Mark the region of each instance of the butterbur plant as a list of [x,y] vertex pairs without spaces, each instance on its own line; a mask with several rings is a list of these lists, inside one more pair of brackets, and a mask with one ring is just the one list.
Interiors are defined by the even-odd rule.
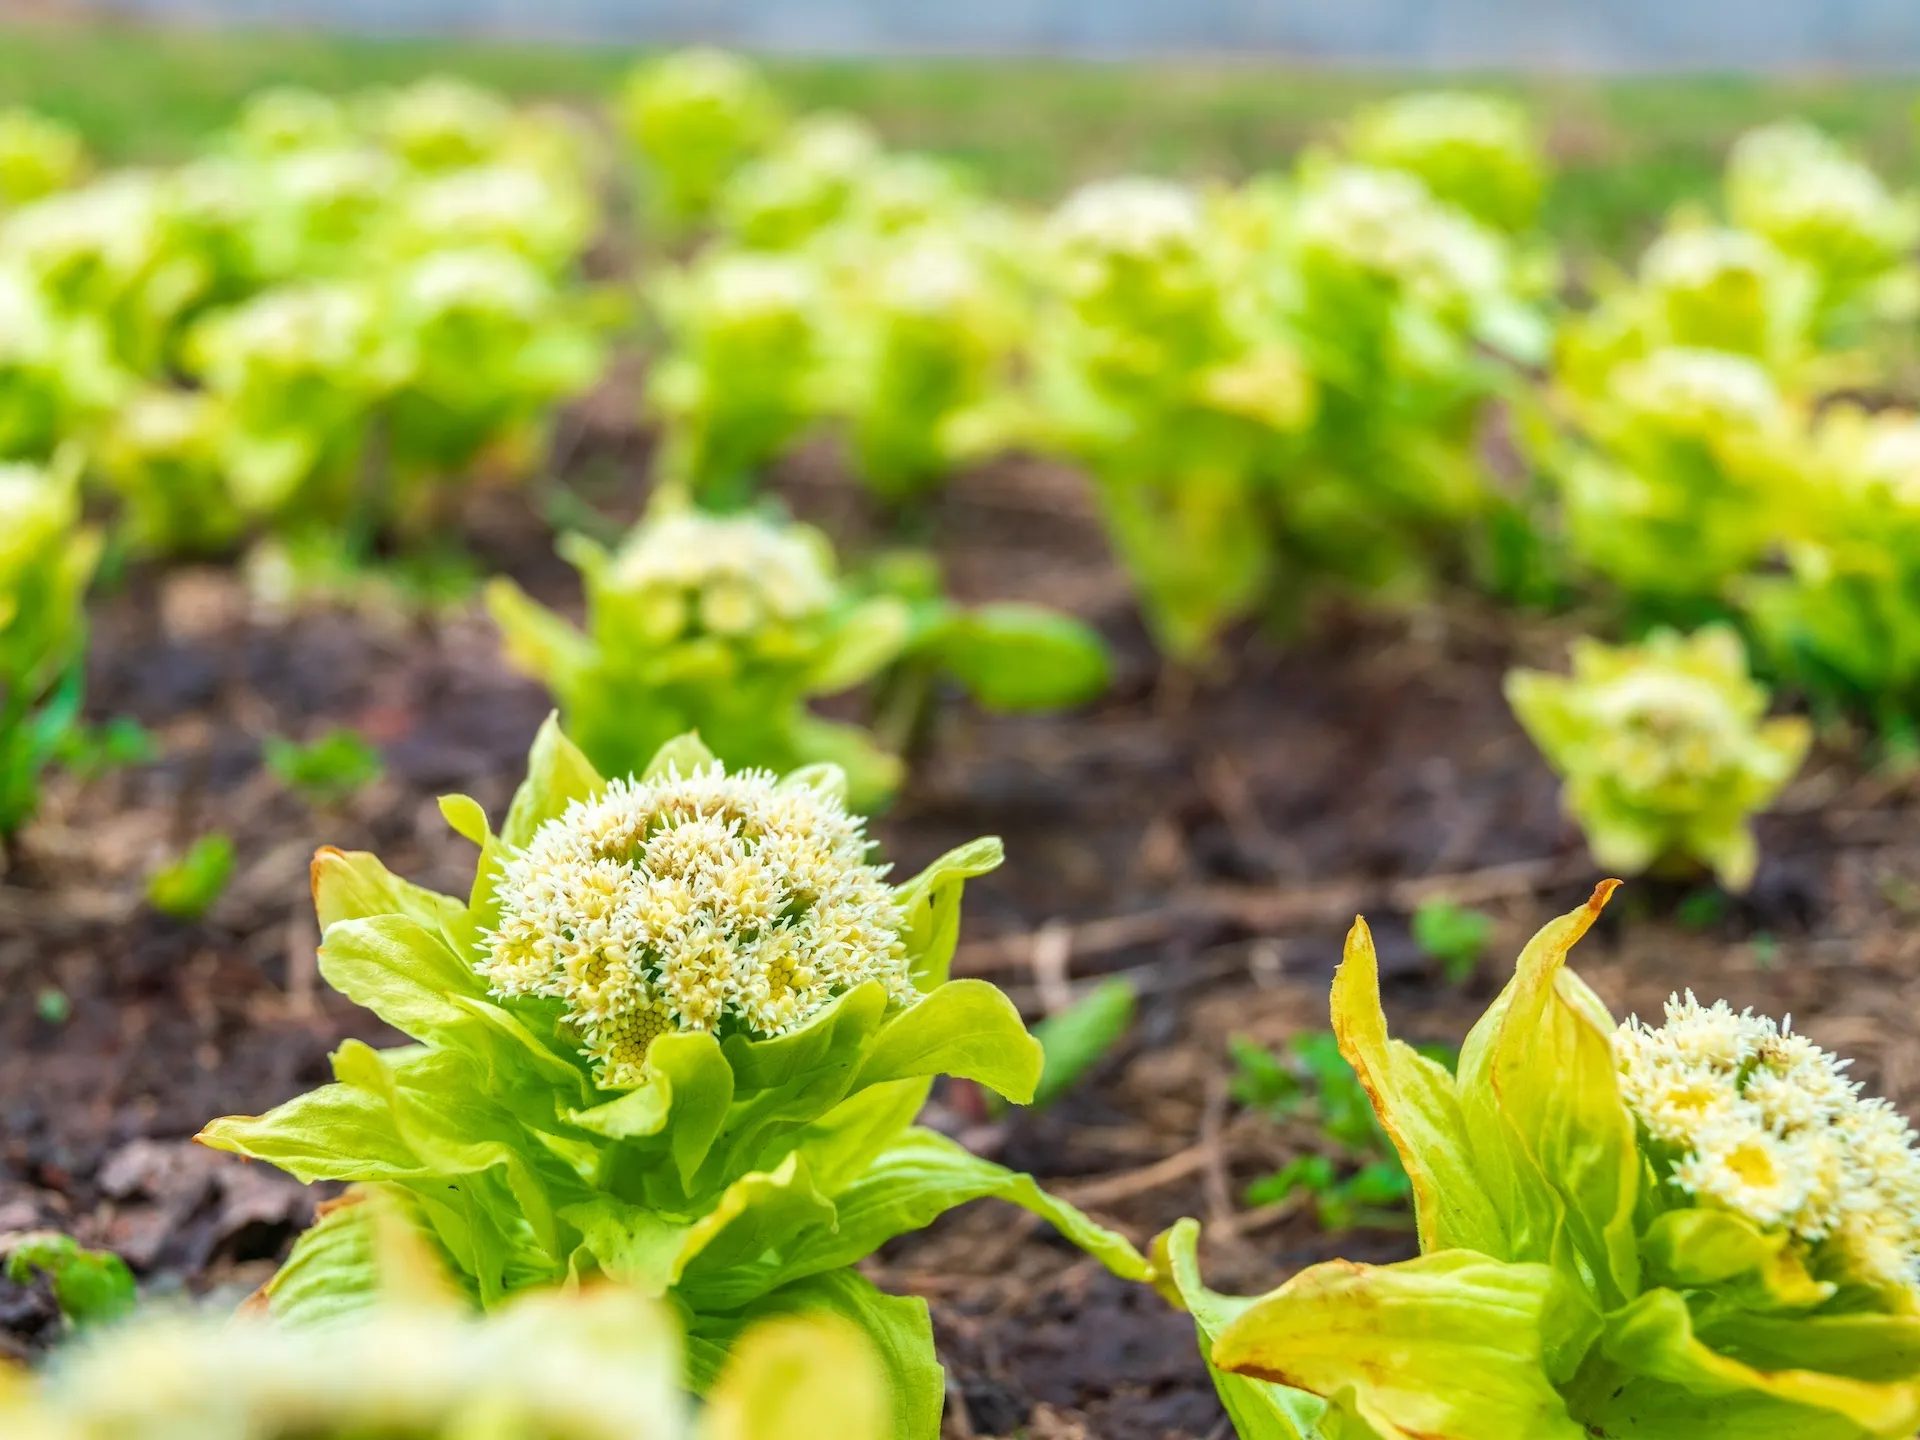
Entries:
[[271,289],[242,305],[208,317],[195,331],[188,346],[192,367],[224,411],[223,460],[234,497],[246,513],[288,524],[342,524],[362,505],[358,472],[374,408],[405,374],[405,355],[383,323],[379,300],[369,287],[343,282],[320,282]]
[[668,505],[645,518],[612,553],[577,535],[563,541],[563,553],[580,569],[587,596],[585,632],[534,602],[505,578],[490,582],[486,598],[513,660],[552,689],[579,744],[609,774],[635,771],[672,736],[692,729],[730,765],[784,770],[828,760],[843,768],[855,806],[865,809],[885,798],[899,782],[901,764],[858,728],[812,715],[806,699],[851,689],[898,656],[910,638],[909,609],[890,595],[860,599],[840,584],[826,536],[809,527],[748,514],[722,517]]
[[1253,609],[1270,577],[1273,543],[1261,480],[1275,449],[1306,426],[1315,410],[1313,382],[1294,351],[1233,300],[1232,277],[1212,242],[1198,198],[1181,187],[1146,179],[1123,179],[1086,186],[1056,211],[1047,228],[1051,301],[1035,341],[1035,388],[1044,443],[1077,458],[1094,476],[1111,542],[1134,582],[1156,640],[1171,655],[1187,663],[1208,658],[1224,625]]
[[163,1440],[187,1436],[224,1440],[350,1440],[396,1435],[428,1440],[785,1440],[820,1425],[844,1440],[889,1440],[880,1365],[861,1335],[833,1319],[788,1317],[766,1321],[745,1337],[704,1411],[697,1418],[682,1393],[682,1336],[667,1308],[623,1287],[604,1285],[531,1294],[482,1317],[473,1314],[435,1271],[430,1253],[398,1264],[363,1202],[335,1215],[334,1228],[358,1244],[379,1284],[364,1307],[323,1327],[292,1329],[253,1312],[230,1318],[173,1313],[141,1317],[65,1348],[42,1373],[29,1379],[0,1365],[0,1429],[21,1440]]
[[86,147],[77,132],[63,123],[25,108],[0,109],[0,211],[36,200],[79,183],[87,168]]
[[[672,741],[640,775],[606,782],[551,720],[537,737],[523,783],[498,834],[471,799],[442,802],[451,824],[482,848],[474,888],[466,903],[400,881],[370,855],[321,850],[313,866],[322,976],[414,1040],[384,1052],[350,1040],[334,1056],[336,1081],[260,1117],[217,1120],[201,1134],[208,1145],[278,1164],[300,1178],[354,1181],[398,1205],[443,1256],[470,1300],[490,1309],[527,1288],[600,1273],[671,1301],[688,1328],[695,1388],[705,1390],[738,1332],[765,1314],[830,1311],[868,1333],[888,1365],[893,1433],[902,1440],[934,1440],[944,1391],[923,1301],[884,1296],[851,1267],[887,1239],[969,1199],[997,1194],[1039,1212],[1125,1275],[1146,1275],[1138,1253],[1018,1176],[912,1124],[935,1074],[962,1076],[1019,1103],[1031,1098],[1043,1060],[1008,999],[985,982],[949,979],[962,882],[999,864],[997,841],[968,844],[899,886],[888,883],[830,765],[789,774],[724,769],[690,736]],[[332,1243],[325,1223],[301,1242],[266,1304],[286,1320],[328,1311],[365,1288],[364,1254]]]
[[1564,783],[1563,806],[1582,828],[1597,864],[1607,869],[1635,873],[1652,869],[1681,874],[1702,863],[1730,890],[1743,890],[1751,881],[1759,856],[1749,817],[1767,807],[1798,771],[1811,742],[1811,726],[1801,717],[1765,718],[1770,696],[1748,673],[1745,650],[1737,634],[1726,626],[1708,626],[1687,637],[1670,630],[1655,631],[1643,644],[1613,647],[1585,638],[1572,646],[1572,676],[1525,670],[1510,671],[1504,688],[1515,715]]
[[391,458],[400,479],[411,484],[414,509],[435,498],[429,483],[465,472],[486,454],[516,477],[532,467],[544,442],[546,422],[560,402],[588,388],[601,372],[602,354],[598,339],[532,262],[509,250],[495,247],[443,250],[408,266],[392,283],[391,312],[407,350],[406,377],[388,402]]
[[1920,419],[1896,410],[1873,414],[1839,403],[1824,411],[1815,429],[1808,504],[1785,547],[1788,568],[1784,573],[1756,575],[1741,582],[1736,594],[1763,647],[1777,666],[1824,703],[1845,706],[1870,715],[1888,737],[1910,737],[1920,705],[1920,512]]
[[1920,1414],[1920,1162],[1908,1124],[1884,1101],[1863,1098],[1834,1057],[1772,1020],[1675,997],[1660,1024],[1616,1023],[1565,961],[1617,882],[1605,882],[1586,906],[1545,926],[1521,955],[1514,978],[1469,1035],[1454,1073],[1388,1037],[1371,937],[1356,921],[1332,993],[1333,1026],[1411,1177],[1422,1255],[1385,1267],[1338,1261],[1312,1267],[1256,1301],[1206,1291],[1194,1260],[1198,1226],[1185,1221],[1157,1242],[1164,1288],[1193,1311],[1222,1396],[1245,1440],[1340,1436],[1658,1440],[1817,1436],[1843,1440],[1910,1436]]
[[1715,350],[1671,346],[1611,369],[1600,392],[1568,398],[1584,439],[1553,465],[1564,499],[1569,543],[1576,559],[1615,586],[1632,606],[1648,615],[1682,621],[1702,618],[1723,601],[1732,580],[1761,561],[1799,503],[1805,467],[1804,424],[1760,363],[1747,357]]
[[92,466],[122,505],[123,534],[137,553],[168,555],[216,555],[237,543],[246,519],[226,484],[224,420],[220,406],[203,392],[155,387],[136,392],[118,409],[94,447]]
[[1920,231],[1920,206],[1912,196],[1895,196],[1867,164],[1837,141],[1802,121],[1785,121],[1746,133],[1735,145],[1728,161],[1725,182],[1727,208],[1736,223],[1768,239],[1785,253],[1806,264],[1817,277],[1821,307],[1830,312],[1896,272]]
[[667,480],[688,486],[705,504],[737,506],[753,494],[761,470],[818,418],[821,409],[820,340],[824,295],[818,271],[803,257],[717,250],[657,281],[657,303],[668,346],[649,375],[646,402],[666,431],[659,470]]
[[738,168],[769,145],[781,125],[780,106],[765,82],[746,61],[725,52],[701,48],[677,52],[635,69],[613,104],[616,123],[643,163],[647,201],[655,219],[672,230],[708,220],[726,183]]
[[97,534],[80,526],[80,505],[74,467],[64,463],[52,470],[26,465],[0,465],[0,838],[11,834],[30,816],[38,800],[40,775],[76,724],[79,698],[78,664],[85,646],[84,596],[101,548]]
[[962,236],[922,230],[902,239],[876,238],[855,246],[842,263],[852,268],[844,287],[850,303],[845,323],[827,334],[830,348],[823,385],[826,407],[845,419],[855,472],[875,493],[895,504],[913,499],[940,482],[954,466],[998,440],[994,411],[1003,408],[1020,331],[1016,301],[988,258]]
[[1433,91],[1403,95],[1360,111],[1345,133],[1346,148],[1363,164],[1417,175],[1436,198],[1463,211],[1481,223],[1508,233],[1523,233],[1533,226],[1544,190],[1547,168],[1540,141],[1523,106],[1504,98],[1471,92]]

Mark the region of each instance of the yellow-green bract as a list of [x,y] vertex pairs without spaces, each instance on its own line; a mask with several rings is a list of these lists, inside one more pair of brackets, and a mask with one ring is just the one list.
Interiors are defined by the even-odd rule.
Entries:
[[[1522,953],[1514,978],[1468,1037],[1454,1074],[1388,1036],[1369,931],[1356,921],[1332,993],[1333,1024],[1412,1180],[1423,1255],[1398,1265],[1319,1264],[1255,1301],[1215,1295],[1203,1286],[1194,1257],[1198,1227],[1187,1220],[1155,1243],[1162,1290],[1193,1312],[1219,1388],[1244,1440],[1585,1440],[1898,1439],[1920,1426],[1920,1164],[1907,1126],[1881,1102],[1861,1100],[1831,1057],[1766,1021],[1676,1000],[1663,1027],[1616,1026],[1595,994],[1564,966],[1568,950],[1593,922],[1616,882],[1605,882],[1586,906],[1545,926]],[[1824,1197],[1834,1214],[1782,1210],[1769,1184]]]
[[1769,696],[1748,674],[1744,647],[1730,627],[1709,625],[1689,637],[1658,630],[1639,646],[1610,647],[1587,638],[1574,642],[1571,677],[1518,669],[1507,676],[1505,691],[1516,716],[1564,782],[1563,806],[1581,826],[1598,864],[1625,873],[1704,861],[1729,889],[1745,889],[1758,859],[1749,817],[1767,806],[1796,773],[1811,741],[1811,728],[1802,717],[1764,718]]
[[[529,1293],[485,1316],[474,1315],[426,1264],[397,1271],[390,1253],[379,1258],[380,1288],[364,1310],[317,1329],[293,1329],[255,1312],[228,1319],[162,1314],[142,1317],[63,1350],[44,1374],[29,1379],[0,1364],[0,1429],[17,1440],[327,1440],[398,1434],[427,1440],[788,1440],[805,1433],[829,1433],[841,1440],[889,1440],[881,1369],[865,1337],[832,1317],[785,1317],[759,1322],[744,1336],[697,1421],[681,1390],[683,1340],[670,1309],[625,1287],[606,1284]],[[381,1248],[364,1201],[338,1219],[369,1252]]]
[[[322,850],[313,866],[322,976],[414,1039],[385,1052],[350,1041],[334,1055],[336,1081],[260,1117],[217,1120],[201,1134],[207,1144],[275,1163],[300,1178],[355,1181],[394,1201],[433,1243],[471,1300],[490,1308],[522,1289],[598,1272],[671,1300],[686,1319],[696,1389],[705,1389],[740,1329],[767,1313],[830,1310],[866,1330],[888,1361],[894,1432],[902,1440],[937,1436],[943,1388],[923,1301],[884,1296],[851,1267],[886,1240],[970,1199],[994,1195],[1033,1208],[1124,1275],[1146,1274],[1136,1251],[1019,1176],[912,1124],[935,1074],[959,1075],[1022,1102],[1039,1082],[1043,1055],[1006,997],[983,981],[949,980],[962,882],[999,864],[998,842],[974,841],[898,887],[881,886],[841,808],[838,771],[822,765],[778,781],[767,773],[723,774],[692,736],[669,743],[641,777],[611,787],[550,721],[499,834],[469,798],[442,802],[451,824],[482,848],[474,889],[466,903],[400,881],[370,855]],[[345,1221],[328,1219],[306,1237],[268,1293],[269,1307],[290,1321],[316,1320],[364,1305],[371,1281]]]
[[84,595],[99,554],[99,536],[80,526],[80,505],[73,468],[64,464],[54,472],[23,464],[0,464],[0,835],[9,834],[30,816],[37,800],[39,776],[59,740],[76,718],[79,699],[75,667],[85,645]]

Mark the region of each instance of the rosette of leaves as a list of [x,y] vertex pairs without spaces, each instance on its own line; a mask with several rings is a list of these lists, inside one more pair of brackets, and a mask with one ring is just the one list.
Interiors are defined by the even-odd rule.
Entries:
[[358,101],[365,131],[372,140],[407,165],[422,172],[449,171],[487,164],[500,158],[511,143],[517,119],[514,107],[501,95],[457,77],[435,74],[394,90],[367,94]]
[[1819,699],[1868,713],[1892,736],[1909,736],[1920,699],[1920,420],[1904,412],[1871,413],[1840,404],[1825,410],[1816,426],[1806,503],[1785,544],[1787,573],[1752,576],[1738,585],[1738,600],[1767,654],[1781,670]]
[[1004,408],[1021,331],[1017,303],[990,260],[961,233],[930,227],[853,244],[839,263],[847,272],[840,288],[847,305],[840,322],[827,331],[823,407],[844,422],[856,474],[875,493],[895,505],[923,494],[943,480],[954,465],[978,454],[996,438],[995,412]]
[[765,149],[782,127],[781,105],[756,69],[741,57],[715,49],[699,48],[675,52],[634,69],[613,104],[615,122],[641,161],[648,205],[655,220],[672,231],[708,221],[726,184],[742,165]]
[[1316,400],[1312,379],[1285,338],[1234,301],[1233,275],[1213,244],[1198,199],[1180,187],[1153,180],[1125,179],[1085,187],[1048,221],[1048,304],[1035,338],[1034,379],[1041,442],[1078,460],[1094,477],[1111,542],[1132,580],[1158,644],[1181,661],[1205,659],[1223,625],[1253,608],[1268,584],[1274,544],[1261,482],[1273,455],[1310,422]]
[[[498,834],[471,799],[443,802],[449,820],[483,851],[466,903],[406,884],[370,855],[321,850],[313,869],[324,978],[414,1040],[384,1052],[350,1040],[333,1057],[337,1081],[259,1117],[216,1120],[200,1138],[310,1179],[351,1180],[394,1202],[432,1242],[469,1298],[487,1309],[528,1288],[599,1273],[671,1302],[687,1323],[695,1388],[704,1391],[739,1332],[766,1314],[829,1311],[866,1331],[886,1361],[895,1436],[934,1440],[944,1391],[923,1301],[884,1296],[851,1267],[885,1241],[971,1198],[999,1195],[1042,1214],[1125,1275],[1147,1273],[1136,1251],[1018,1176],[912,1124],[935,1074],[959,1075],[1022,1102],[1041,1077],[1042,1053],[1003,994],[984,982],[948,979],[963,881],[999,863],[997,841],[966,845],[898,887],[870,862],[861,823],[843,808],[837,770],[725,773],[691,736],[670,743],[640,777],[607,783],[550,720],[534,744],[527,776]],[[302,1241],[265,1303],[286,1320],[317,1319],[363,1302],[368,1267],[325,1221]]]
[[822,409],[821,354],[825,288],[817,268],[803,257],[716,250],[656,281],[655,302],[666,345],[649,373],[645,404],[666,429],[660,471],[667,481],[686,485],[702,503],[725,508],[742,504],[754,491],[761,471],[819,418]]
[[79,184],[88,169],[87,149],[77,131],[62,122],[28,109],[18,107],[0,110],[0,211],[25,204]]
[[44,460],[53,454],[62,441],[89,428],[117,402],[130,380],[113,359],[105,329],[91,317],[71,317],[52,308],[36,283],[0,257],[0,460]]
[[372,288],[348,282],[317,282],[269,289],[242,305],[206,317],[188,339],[188,362],[225,413],[224,463],[234,498],[249,515],[267,517],[277,524],[343,524],[361,504],[359,471],[369,424],[378,405],[406,374],[406,361]]
[[1766,1020],[1675,999],[1662,1026],[1615,1025],[1600,1000],[1565,964],[1568,950],[1593,922],[1616,882],[1605,882],[1586,906],[1547,925],[1522,952],[1514,978],[1468,1037],[1453,1073],[1388,1036],[1371,938],[1356,922],[1332,991],[1333,1025],[1412,1181],[1422,1255],[1384,1267],[1338,1260],[1306,1269],[1275,1292],[1251,1301],[1208,1292],[1194,1263],[1198,1226],[1187,1220],[1156,1243],[1163,1288],[1193,1312],[1222,1396],[1244,1440],[1516,1436],[1555,1440],[1714,1440],[1753,1436],[1904,1437],[1920,1423],[1920,1306],[1914,1271],[1920,1248],[1920,1168],[1906,1123],[1885,1102],[1863,1100],[1833,1057]]
[[408,172],[392,156],[369,144],[349,143],[324,148],[298,149],[263,160],[252,168],[249,183],[256,199],[247,229],[251,268],[267,283],[304,282],[336,277],[363,278],[376,241],[389,229]]
[[30,279],[54,314],[75,320],[88,320],[101,327],[115,362],[137,373],[154,373],[167,355],[175,324],[205,286],[206,277],[191,255],[180,253],[173,244],[172,193],[163,175],[130,170],[22,207],[0,221],[0,259]]
[[806,699],[852,689],[898,657],[909,640],[909,609],[893,596],[859,597],[839,583],[830,542],[814,528],[748,514],[723,517],[667,506],[656,509],[611,553],[581,536],[566,536],[561,551],[582,573],[587,612],[584,632],[539,605],[504,578],[490,582],[486,598],[514,662],[544,682],[558,700],[570,732],[601,769],[616,775],[639,768],[672,736],[694,729],[725,763],[783,770],[827,760],[844,769],[855,805],[864,810],[884,800],[900,782],[901,763],[859,728],[812,715]]
[[31,815],[38,798],[39,776],[77,720],[80,666],[85,644],[84,596],[99,554],[98,534],[81,527],[76,469],[64,459],[53,471],[25,464],[0,464],[0,836],[10,835]]
[[1615,282],[1590,311],[1571,320],[1559,336],[1555,379],[1573,391],[1603,395],[1612,369],[1668,347],[1727,352],[1755,360],[1781,381],[1813,383],[1825,362],[1816,345],[1818,282],[1808,267],[1790,258],[1759,234],[1686,218],[1671,224],[1643,253],[1634,282]]
[[355,130],[344,105],[335,98],[302,86],[271,86],[255,92],[243,104],[230,130],[222,137],[226,149],[255,160],[303,151],[332,149],[353,141]]
[[1762,560],[1799,506],[1805,470],[1805,424],[1757,361],[1727,352],[1675,347],[1612,368],[1601,393],[1565,396],[1579,436],[1549,463],[1562,492],[1570,548],[1578,561],[1617,587],[1629,604],[1652,615],[1685,621],[1713,613],[1732,580]]
[[563,401],[589,389],[601,372],[605,354],[597,336],[537,266],[513,251],[499,248],[443,249],[409,265],[391,280],[388,319],[405,350],[404,378],[387,405],[391,461],[403,482],[426,482],[463,474],[485,453],[510,475],[522,475],[537,462],[552,412]]
[[420,1245],[395,1232],[388,1207],[364,1201],[333,1212],[334,1246],[358,1248],[377,1263],[377,1291],[362,1310],[320,1327],[289,1328],[253,1312],[226,1319],[169,1313],[140,1318],[66,1348],[31,1381],[0,1366],[0,1427],[21,1440],[165,1440],[190,1435],[207,1440],[344,1440],[402,1434],[420,1440],[458,1440],[478,1435],[510,1440],[785,1440],[818,1424],[849,1440],[887,1440],[885,1390],[879,1366],[863,1336],[827,1317],[788,1317],[762,1322],[745,1335],[703,1413],[696,1418],[682,1391],[684,1341],[669,1309],[626,1288],[607,1284],[529,1293],[483,1316],[472,1313]]
[[1283,579],[1298,589],[1320,582],[1390,594],[1417,593],[1460,552],[1468,525],[1488,512],[1493,494],[1476,446],[1485,406],[1517,380],[1515,365],[1545,358],[1548,331],[1527,277],[1507,238],[1437,200],[1412,173],[1310,159],[1289,191],[1267,186],[1244,203],[1271,206],[1270,234],[1251,261],[1256,284],[1310,369],[1318,397],[1313,426],[1296,453],[1274,467],[1271,483],[1279,518]]
[[198,391],[152,388],[134,393],[115,413],[92,450],[92,467],[119,501],[126,540],[139,553],[165,555],[217,555],[239,540],[245,519],[226,482],[224,422],[218,402]]
[[1510,671],[1504,688],[1514,713],[1564,783],[1563,806],[1582,828],[1598,865],[1633,874],[1653,868],[1681,870],[1703,861],[1729,890],[1743,890],[1753,878],[1758,852],[1748,818],[1768,805],[1795,775],[1811,743],[1811,729],[1804,717],[1765,718],[1770,696],[1748,673],[1745,649],[1732,628],[1714,624],[1685,637],[1671,630],[1656,630],[1643,644],[1611,647],[1587,638],[1574,642],[1572,676],[1525,670]]
[[865,180],[882,163],[883,151],[877,136],[862,120],[841,112],[824,111],[810,114],[786,128],[764,154],[738,168],[719,198],[718,219],[722,232],[734,243],[755,250],[783,251],[799,248],[851,211]]
[[1545,187],[1548,165],[1537,133],[1523,105],[1501,97],[1459,90],[1408,93],[1362,110],[1345,128],[1345,148],[1364,165],[1406,172],[1419,178],[1436,198],[1492,228],[1510,234],[1523,234],[1533,228]]
[[515,252],[557,281],[569,277],[600,222],[593,194],[566,174],[521,163],[497,163],[428,176],[411,184],[396,198],[392,223],[383,241],[403,255],[426,255],[444,249],[501,248]]
[[1789,120],[1749,132],[1736,143],[1728,161],[1725,182],[1727,208],[1735,223],[1768,239],[1782,251],[1807,265],[1818,279],[1820,305],[1831,313],[1904,268],[1908,251],[1920,233],[1920,205],[1912,196],[1896,196],[1863,160],[1829,136],[1804,122]]

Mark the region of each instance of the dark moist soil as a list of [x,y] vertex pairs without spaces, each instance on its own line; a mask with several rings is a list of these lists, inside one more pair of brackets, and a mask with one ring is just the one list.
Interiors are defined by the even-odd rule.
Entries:
[[[1362,909],[1374,924],[1393,1022],[1408,1038],[1458,1041],[1533,927],[1583,898],[1597,877],[1556,807],[1556,787],[1500,700],[1500,675],[1514,662],[1557,664],[1567,630],[1447,600],[1411,616],[1333,615],[1290,647],[1238,636],[1225,681],[1189,683],[1159,673],[1075,476],[1029,461],[968,474],[919,521],[962,597],[1045,600],[1101,624],[1121,660],[1113,694],[1084,714],[1012,720],[944,704],[908,791],[877,828],[902,874],[975,834],[1004,836],[1008,867],[971,885],[958,971],[996,978],[1034,1018],[1069,984],[1124,970],[1143,994],[1132,1036],[1052,1110],[995,1120],[971,1086],[946,1085],[927,1120],[1026,1170],[1141,1242],[1184,1215],[1208,1222],[1204,1261],[1218,1288],[1257,1292],[1332,1254],[1386,1261],[1411,1251],[1406,1227],[1326,1235],[1298,1204],[1243,1205],[1247,1183],[1323,1142],[1303,1122],[1275,1122],[1229,1099],[1229,1036],[1272,1044],[1325,1024],[1326,989],[1346,924]],[[318,843],[377,850],[396,871],[442,890],[464,891],[474,856],[441,822],[434,797],[464,790],[500,816],[548,702],[500,661],[490,625],[472,613],[425,619],[345,611],[278,616],[260,612],[229,570],[136,574],[98,602],[90,712],[135,717],[159,737],[161,760],[86,784],[58,777],[0,884],[0,1231],[51,1226],[126,1255],[148,1289],[242,1294],[265,1278],[312,1213],[312,1196],[279,1173],[195,1148],[188,1139],[209,1116],[258,1112],[327,1078],[327,1053],[346,1035],[382,1040],[382,1028],[316,983],[306,861]],[[1765,860],[1751,895],[1701,920],[1681,887],[1637,883],[1621,895],[1576,960],[1615,1012],[1652,1012],[1675,986],[1792,1016],[1816,1040],[1859,1057],[1855,1074],[1911,1110],[1920,1094],[1914,1022],[1920,995],[1920,847],[1913,785],[1823,751],[1760,829]],[[983,1201],[887,1248],[870,1270],[882,1285],[929,1299],[950,1377],[947,1434],[1150,1440],[1227,1435],[1185,1321],[1145,1290],[1116,1282],[1038,1223]],[[346,804],[317,810],[285,791],[259,763],[264,736],[308,736],[352,725],[381,747],[386,777]],[[203,923],[169,921],[140,902],[144,872],[210,828],[232,834],[241,859],[232,885]],[[578,596],[526,502],[501,498],[476,507],[468,541],[485,564],[570,607]],[[1486,908],[1498,921],[1492,960],[1465,986],[1447,985],[1411,942],[1408,915],[1430,893]],[[644,445],[589,418],[569,465],[577,493],[617,523],[637,508]],[[787,465],[780,483],[791,504],[856,545],[880,533],[828,455]],[[0,1283],[0,1353],[34,1354],[58,1333],[46,1295]]]

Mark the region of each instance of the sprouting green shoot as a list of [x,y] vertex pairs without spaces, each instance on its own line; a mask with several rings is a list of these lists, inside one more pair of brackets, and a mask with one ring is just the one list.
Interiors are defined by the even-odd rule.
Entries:
[[[1296,1033],[1277,1054],[1245,1036],[1229,1039],[1229,1051],[1236,1067],[1229,1091],[1235,1100],[1276,1120],[1300,1118],[1311,1122],[1318,1131],[1323,1148],[1295,1157],[1279,1170],[1250,1183],[1243,1196],[1249,1205],[1275,1204],[1301,1192],[1312,1197],[1318,1222],[1325,1231],[1341,1231],[1359,1226],[1390,1227],[1403,1224],[1403,1207],[1412,1190],[1395,1150],[1379,1126],[1365,1090],[1330,1031]],[[1446,1047],[1418,1047],[1430,1058],[1450,1065],[1453,1056]]]
[[1435,898],[1420,902],[1411,919],[1411,931],[1416,944],[1425,956],[1437,963],[1449,984],[1462,984],[1472,976],[1486,952],[1492,936],[1493,920],[1483,912],[1460,906],[1446,899]]
[[1032,1105],[1040,1109],[1054,1102],[1119,1045],[1132,1025],[1138,1000],[1134,984],[1123,976],[1105,981],[1069,1006],[1036,1025],[1032,1031],[1041,1044],[1045,1055],[1043,1072]]
[[159,755],[158,743],[150,731],[130,717],[117,716],[98,726],[77,725],[60,739],[57,758],[60,765],[71,774],[88,781],[99,779],[112,772],[153,762]]
[[4,1276],[15,1285],[30,1285],[37,1274],[46,1276],[63,1316],[71,1327],[80,1328],[121,1318],[135,1309],[136,1297],[135,1281],[125,1262],[116,1254],[82,1248],[71,1236],[49,1231],[0,1234],[0,1256],[5,1258]]
[[322,805],[341,802],[378,781],[385,771],[379,752],[358,731],[338,726],[315,740],[303,743],[270,736],[263,747],[266,766],[281,782],[310,803]]
[[197,838],[180,857],[157,868],[148,876],[146,890],[148,902],[157,910],[176,919],[191,921],[201,919],[218,899],[231,877],[236,859],[233,841],[225,833],[213,832]]

